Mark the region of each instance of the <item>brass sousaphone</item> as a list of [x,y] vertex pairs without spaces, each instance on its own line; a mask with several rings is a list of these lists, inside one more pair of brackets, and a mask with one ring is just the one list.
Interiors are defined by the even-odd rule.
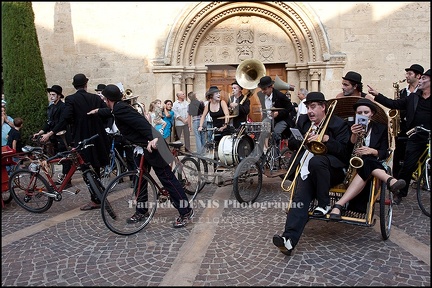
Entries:
[[241,62],[236,71],[236,80],[240,86],[246,89],[252,90],[258,87],[258,82],[259,84],[260,79],[266,75],[266,70],[264,64],[260,61],[256,59],[248,59]]

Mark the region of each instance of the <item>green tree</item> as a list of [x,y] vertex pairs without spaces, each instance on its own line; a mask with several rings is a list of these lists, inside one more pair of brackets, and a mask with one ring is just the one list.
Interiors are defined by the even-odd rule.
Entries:
[[47,86],[45,73],[34,21],[34,14],[31,2],[2,2],[2,71],[5,99],[7,102],[7,113],[12,117],[19,117],[23,118],[24,122],[22,130],[22,139],[27,141],[32,133],[39,131],[46,119],[47,95],[46,88]]

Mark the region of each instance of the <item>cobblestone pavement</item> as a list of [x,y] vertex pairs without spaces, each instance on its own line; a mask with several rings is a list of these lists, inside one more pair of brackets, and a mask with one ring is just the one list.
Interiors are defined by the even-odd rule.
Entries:
[[142,231],[132,236],[121,236],[113,233],[104,226],[99,210],[80,211],[79,207],[88,201],[89,193],[78,177],[72,182],[82,190],[78,195],[65,194],[63,200],[54,203],[48,211],[38,214],[27,212],[12,201],[2,209],[2,286],[426,286],[430,287],[430,219],[422,214],[418,207],[413,189],[401,205],[394,206],[391,236],[387,241],[382,240],[378,221],[374,227],[363,227],[346,224],[312,220],[307,224],[301,239],[292,256],[284,256],[272,243],[272,235],[282,232],[286,215],[281,203],[287,203],[289,195],[281,190],[279,178],[264,178],[263,189],[254,207],[241,207],[235,199],[231,186],[220,187],[210,184],[205,187],[195,202],[195,220],[185,228],[177,229],[171,228],[171,223],[178,214],[174,208],[159,208],[153,221]]

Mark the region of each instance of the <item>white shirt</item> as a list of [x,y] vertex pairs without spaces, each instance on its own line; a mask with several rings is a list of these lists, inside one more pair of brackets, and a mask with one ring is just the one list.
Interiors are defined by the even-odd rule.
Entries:
[[303,99],[298,105],[298,109],[296,117],[296,123],[298,119],[301,114],[307,114],[307,108],[304,102],[305,102],[306,99]]
[[185,121],[188,117],[188,110],[189,102],[188,102],[185,100],[181,102],[177,100],[177,101],[174,102],[173,105],[172,111],[174,112],[175,120],[175,125],[178,126],[182,126],[187,125],[179,119],[177,118],[182,117]]
[[[265,95],[265,108],[268,109],[272,108],[273,103],[272,100],[272,94],[269,96]],[[271,111],[269,110],[265,111],[267,112],[267,117],[271,119]]]

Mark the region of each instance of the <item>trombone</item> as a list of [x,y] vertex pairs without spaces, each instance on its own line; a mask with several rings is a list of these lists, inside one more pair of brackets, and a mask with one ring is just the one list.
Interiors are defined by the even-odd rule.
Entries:
[[[332,115],[334,112],[337,102],[335,99],[329,106],[326,115],[321,122],[317,130],[318,135],[318,139],[313,141],[307,142],[307,138],[308,139],[311,132],[313,132],[313,124],[306,133],[303,141],[301,145],[293,159],[290,166],[287,171],[281,183],[281,187],[284,191],[289,192],[294,188],[294,184],[299,173],[297,169],[293,180],[288,188],[284,188],[284,183],[291,171],[296,161],[296,159],[300,153],[303,147],[307,150],[306,153],[312,153],[318,155],[322,155],[327,153],[327,147],[322,143],[322,139],[324,135]],[[304,163],[304,160],[299,165],[299,167],[302,167]],[[303,158],[306,159],[306,157]]]

